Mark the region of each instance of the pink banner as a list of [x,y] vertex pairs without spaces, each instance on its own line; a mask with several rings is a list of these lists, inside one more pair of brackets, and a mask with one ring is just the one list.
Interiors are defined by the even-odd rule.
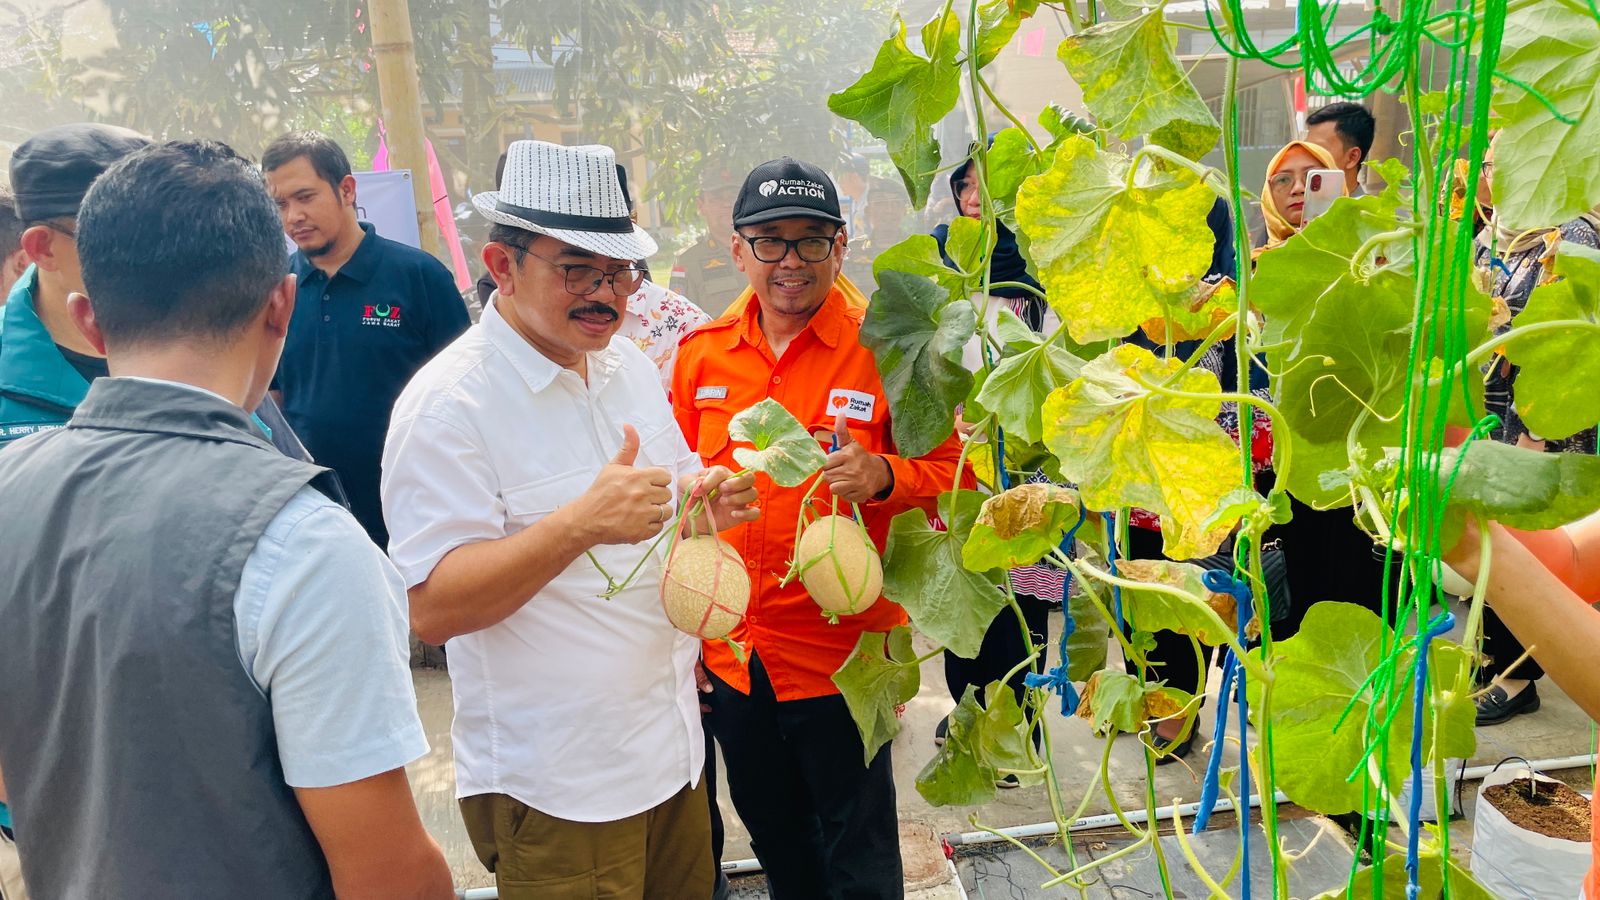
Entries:
[[[459,290],[465,291],[472,283],[456,226],[447,188],[431,141],[425,138],[430,189],[437,226],[450,253],[455,282]],[[379,121],[380,141],[373,159],[373,170],[378,171],[389,171],[389,155],[384,127]]]
[[1020,49],[1021,55],[1028,57],[1041,57],[1044,53],[1045,29],[1041,27],[1024,35]]

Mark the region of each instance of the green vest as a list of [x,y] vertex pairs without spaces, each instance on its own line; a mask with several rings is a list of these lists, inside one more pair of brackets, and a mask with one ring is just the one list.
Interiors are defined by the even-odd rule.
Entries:
[[89,384],[61,354],[35,309],[37,270],[31,266],[15,284],[0,315],[0,449],[19,438],[63,426],[87,393]]

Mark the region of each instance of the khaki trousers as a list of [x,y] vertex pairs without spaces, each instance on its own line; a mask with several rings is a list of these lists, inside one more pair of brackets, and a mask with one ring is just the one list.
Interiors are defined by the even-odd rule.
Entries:
[[552,817],[503,794],[474,795],[459,801],[468,834],[478,858],[496,878],[500,900],[702,900],[712,895],[715,865],[712,858],[708,801],[703,776],[697,787],[684,786],[678,793],[654,808],[617,821],[596,823],[576,822]]

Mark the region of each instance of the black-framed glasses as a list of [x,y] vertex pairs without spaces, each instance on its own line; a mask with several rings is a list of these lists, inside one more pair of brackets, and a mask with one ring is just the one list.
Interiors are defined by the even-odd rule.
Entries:
[[70,228],[56,221],[50,221],[48,220],[41,223],[46,228],[75,240],[77,228],[75,221]]
[[813,236],[796,239],[787,239],[767,236],[753,237],[742,234],[738,235],[746,241],[757,260],[768,264],[781,262],[792,249],[802,261],[813,263],[821,262],[828,259],[833,253],[838,232],[829,236]]
[[609,280],[613,294],[618,297],[627,297],[638,291],[645,279],[647,270],[638,266],[627,266],[604,270],[590,265],[559,263],[532,251],[529,247],[507,242],[511,246],[564,272],[566,291],[575,296],[588,296],[598,291],[602,284]]

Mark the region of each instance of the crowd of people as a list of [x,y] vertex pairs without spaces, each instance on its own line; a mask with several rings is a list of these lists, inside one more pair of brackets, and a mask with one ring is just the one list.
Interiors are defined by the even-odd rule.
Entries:
[[[445,856],[422,825],[404,768],[428,752],[408,666],[412,635],[446,649],[454,702],[452,742],[459,809],[474,850],[506,899],[725,897],[716,760],[775,900],[903,896],[891,744],[870,759],[832,676],[866,632],[887,632],[908,617],[887,599],[831,624],[787,570],[803,493],[736,470],[731,418],[761,400],[777,400],[828,449],[819,496],[860,505],[865,530],[881,548],[892,517],[911,509],[933,516],[940,491],[977,481],[959,468],[965,424],[920,458],[898,453],[877,364],[860,340],[873,257],[905,236],[904,194],[854,157],[833,178],[817,164],[782,156],[742,174],[711,168],[698,206],[709,232],[680,257],[665,288],[646,267],[658,245],[636,221],[625,174],[609,148],[515,141],[475,210],[491,224],[483,280],[466,303],[443,264],[359,221],[351,164],[339,144],[315,132],[285,134],[252,162],[216,141],[153,142],[129,130],[85,123],[43,130],[16,149],[0,221],[0,504],[0,617],[8,639],[0,674],[0,897],[38,898],[186,896],[452,898]],[[1555,534],[1491,533],[1496,565],[1480,725],[1537,710],[1540,663],[1594,716],[1600,703],[1571,634],[1600,634],[1600,621],[1575,599],[1600,594],[1600,518]],[[1360,194],[1375,128],[1367,110],[1345,102],[1321,108],[1271,162],[1261,194],[1265,231],[1245,254],[1222,201],[1206,219],[1215,241],[1208,281],[1227,279],[1304,228],[1309,173],[1340,171],[1347,194]],[[1294,521],[1269,533],[1269,602],[1276,636],[1290,635],[1318,599],[1384,604],[1384,558],[1346,512],[1296,505]],[[662,612],[653,540],[690,508],[682,529],[719,532],[749,568],[751,602],[731,645],[678,632]],[[1561,241],[1600,244],[1592,217],[1536,233],[1504,234],[1482,190],[1477,262],[1512,313],[1521,309]],[[1005,677],[1021,698],[1025,649],[1015,623],[1000,621],[974,659],[945,656],[951,699]],[[987,261],[1017,319],[1044,335],[1060,325],[1004,224]],[[1513,367],[1488,372],[1497,439],[1554,452],[1593,449],[1594,432],[1546,443],[1519,425]],[[1035,644],[1067,588],[1062,571],[1043,565],[1011,573]],[[1209,666],[1180,634],[1156,633],[1151,676],[1202,694]],[[1271,481],[1271,430],[1229,407],[1218,422],[1250,448],[1263,487]],[[948,217],[983,215],[970,161],[949,174]],[[1198,730],[1161,720],[1149,737],[1164,763],[1190,753]],[[1125,554],[1160,557],[1160,520],[1135,509]],[[1230,338],[1198,362],[1231,385],[1237,358]],[[1128,336],[1153,352],[1192,355],[1199,342],[1165,343]],[[1448,560],[1475,575],[1476,538]],[[1247,373],[1252,391],[1271,395],[1263,364]],[[643,573],[614,591],[606,573]]]

